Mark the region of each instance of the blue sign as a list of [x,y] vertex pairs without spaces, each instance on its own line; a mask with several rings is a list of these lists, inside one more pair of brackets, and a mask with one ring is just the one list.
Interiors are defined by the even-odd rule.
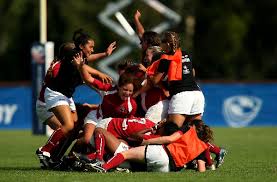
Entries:
[[[266,84],[201,84],[201,87],[205,96],[206,104],[203,118],[206,123],[211,126],[232,127],[263,126],[277,126],[277,99],[277,84],[264,83]],[[31,87],[27,86],[17,87],[2,87],[0,90],[0,129],[32,129],[33,112],[35,115],[35,111],[33,108]],[[102,101],[100,95],[95,91],[85,85],[82,85],[77,88],[73,96],[75,103],[85,103],[98,104]]]
[[32,105],[32,98],[31,91],[30,87],[24,86],[20,87],[10,87],[2,88],[0,89],[0,93],[1,97],[0,98],[0,129],[29,129],[33,126],[31,124],[32,122],[32,109],[31,111]]
[[[0,90],[0,129],[31,129],[32,127],[33,115],[36,115],[35,109],[35,105],[32,104],[32,92],[30,86],[23,86],[21,87],[1,87]],[[73,96],[76,103],[84,103],[86,102],[92,104],[98,104],[101,100],[100,95],[94,90],[84,85],[77,87],[76,91]]]
[[201,87],[204,93],[206,101],[205,112],[203,118],[206,123],[212,126],[227,126],[234,127],[257,126],[268,126],[277,125],[277,104],[276,100],[277,96],[277,84],[270,83],[260,84],[239,84],[202,84]]

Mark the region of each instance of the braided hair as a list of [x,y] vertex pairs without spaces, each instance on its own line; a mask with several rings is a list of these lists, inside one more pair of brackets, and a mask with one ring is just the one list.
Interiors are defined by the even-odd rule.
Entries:
[[170,52],[175,53],[175,52],[179,47],[180,49],[180,40],[179,35],[175,32],[167,31],[163,33],[162,32],[161,39],[162,43],[167,43],[169,45],[170,51]]

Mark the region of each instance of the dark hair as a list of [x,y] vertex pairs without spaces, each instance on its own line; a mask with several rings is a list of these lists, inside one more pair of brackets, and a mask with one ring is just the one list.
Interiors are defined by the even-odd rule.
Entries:
[[163,135],[168,136],[174,133],[180,129],[176,123],[172,121],[167,121],[164,125],[164,131]]
[[59,60],[63,60],[67,58],[70,58],[72,50],[75,48],[75,44],[71,42],[65,42],[67,43],[63,43],[59,48],[58,58]]
[[135,65],[131,65],[125,68],[125,72],[123,72],[131,77],[133,77],[134,92],[140,89],[145,78],[145,72],[139,69],[139,65],[137,64],[133,64]]
[[158,33],[151,31],[145,31],[142,36],[142,40],[145,41],[148,45],[149,46],[160,46],[161,42],[160,35]]
[[76,30],[73,35],[73,39],[75,46],[77,50],[80,50],[80,45],[84,45],[88,43],[89,40],[94,40],[89,36],[90,35],[82,30],[84,29],[78,29],[80,30]]
[[131,74],[124,73],[120,75],[118,82],[118,87],[121,87],[127,84],[132,83],[133,85],[134,80],[132,76],[129,75]]
[[194,120],[193,119],[192,124],[195,126],[198,138],[203,141],[206,142],[212,142],[214,140],[213,136],[213,132],[209,126],[205,124],[203,120]]
[[180,49],[180,40],[179,36],[176,32],[172,32],[168,31],[163,33],[162,32],[161,38],[161,42],[164,43],[168,43],[170,48],[172,52],[175,52],[179,47]]
[[66,42],[66,43],[61,44],[59,48],[59,52],[57,57],[52,61],[46,73],[47,76],[52,77],[53,73],[53,67],[56,62],[60,61],[62,62],[66,60],[71,60],[74,54],[71,52],[73,51],[75,47],[74,43],[70,42]]
[[191,121],[190,124],[195,126],[197,128],[203,127],[205,124],[203,120],[197,119],[195,119]]
[[120,62],[117,66],[117,70],[124,70],[128,67],[136,64],[131,60],[130,59],[126,59],[126,60]]

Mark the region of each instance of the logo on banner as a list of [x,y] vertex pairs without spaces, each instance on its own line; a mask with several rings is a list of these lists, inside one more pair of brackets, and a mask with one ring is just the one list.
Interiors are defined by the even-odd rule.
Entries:
[[19,107],[15,104],[10,105],[8,104],[3,104],[5,105],[0,105],[0,125],[7,125],[11,124],[13,117],[16,112],[18,108]]
[[223,109],[223,114],[225,119],[230,126],[235,127],[242,127],[246,126],[254,120],[258,114],[261,108],[262,104],[262,100],[258,97],[242,95],[240,95],[236,96],[230,97],[224,100]]

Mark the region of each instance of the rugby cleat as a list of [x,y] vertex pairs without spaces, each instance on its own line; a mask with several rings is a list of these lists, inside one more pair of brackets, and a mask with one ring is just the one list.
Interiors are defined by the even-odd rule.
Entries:
[[226,150],[222,148],[221,150],[220,148],[220,154],[215,158],[216,164],[216,168],[218,168],[224,163],[224,159],[227,154],[227,151]]
[[101,161],[97,159],[96,159],[94,160],[92,161],[94,162],[86,163],[85,165],[86,169],[87,169],[94,172],[106,173],[107,171],[101,166],[106,162],[102,161]]
[[114,172],[123,173],[130,173],[131,172],[128,168],[124,168],[119,167],[115,168]]
[[209,170],[216,170],[216,168],[214,164],[213,164],[209,166],[206,166],[206,169]]
[[75,152],[72,152],[72,154],[76,159],[76,160],[80,161],[84,163],[93,163],[94,161],[88,158],[87,155]]
[[43,169],[49,169],[50,167],[49,160],[50,162],[50,154],[49,152],[41,151],[41,148],[40,148],[36,150],[36,154],[40,161],[41,167]]

